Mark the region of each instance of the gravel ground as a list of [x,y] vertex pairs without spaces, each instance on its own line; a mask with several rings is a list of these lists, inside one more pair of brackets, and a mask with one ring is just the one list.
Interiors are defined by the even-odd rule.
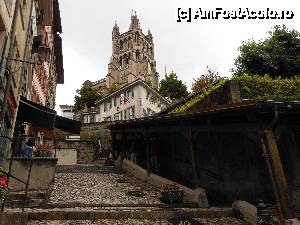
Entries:
[[[125,220],[106,220],[84,221],[33,221],[27,224],[28,225],[174,225],[165,220],[156,221],[154,220],[141,220],[127,219]],[[201,224],[208,225],[244,225],[246,224],[237,219],[228,217],[229,218],[196,218],[195,220],[199,221]],[[184,224],[188,225],[188,222]]]
[[[68,204],[69,203],[98,204],[161,204],[160,199],[159,201],[160,194],[159,190],[148,184],[140,181],[130,175],[126,174],[106,173],[108,174],[94,173],[56,173],[55,182],[49,200],[49,204],[54,203]],[[138,197],[128,196],[126,193],[135,190],[143,191],[145,195],[144,197]],[[129,183],[121,183],[115,182],[119,179],[124,179]]]

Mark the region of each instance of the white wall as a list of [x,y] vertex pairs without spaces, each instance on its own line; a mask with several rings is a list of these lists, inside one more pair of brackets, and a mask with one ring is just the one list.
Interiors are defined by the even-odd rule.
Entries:
[[66,118],[73,119],[73,117],[74,113],[72,112],[66,112],[62,111],[62,115],[61,116]]
[[[101,118],[99,122],[106,121],[109,116],[113,122],[115,120],[114,116],[118,114],[120,121],[122,113],[122,119],[128,120],[128,114],[130,119],[142,117],[152,115],[162,110],[166,105],[156,93],[142,85],[141,83],[137,83],[136,86],[129,88],[124,91],[112,96],[99,104],[100,113],[97,114],[97,118]],[[129,91],[130,93],[127,100],[124,105],[124,100],[121,105],[120,103],[121,94],[126,97],[124,93]],[[132,115],[132,110],[131,112],[130,108],[134,107],[134,115]],[[133,88],[134,96],[132,96],[131,92]],[[116,106],[114,103],[114,98],[116,98]],[[106,105],[106,109],[104,112],[105,103]],[[126,119],[124,113],[126,113]],[[147,92],[149,93],[147,96]],[[157,101],[152,101],[155,100]]]

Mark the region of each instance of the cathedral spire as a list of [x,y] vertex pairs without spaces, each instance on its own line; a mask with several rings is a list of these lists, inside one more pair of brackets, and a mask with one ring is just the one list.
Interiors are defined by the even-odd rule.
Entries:
[[131,22],[129,30],[137,29],[141,29],[140,28],[139,20],[137,16],[136,12],[135,10],[134,14],[132,9]]
[[150,33],[150,29],[148,29],[148,33],[146,37],[147,37],[147,39],[151,42],[153,42],[153,37],[151,31]]
[[113,28],[112,35],[112,37],[116,37],[119,36],[120,32],[119,34],[119,28],[117,24],[117,22],[115,19],[115,24]]

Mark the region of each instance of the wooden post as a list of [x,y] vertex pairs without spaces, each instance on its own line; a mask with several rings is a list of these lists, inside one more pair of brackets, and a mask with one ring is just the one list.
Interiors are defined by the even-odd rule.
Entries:
[[269,130],[266,130],[264,136],[266,148],[270,159],[273,172],[274,178],[277,188],[280,201],[284,215],[285,220],[286,219],[291,219],[295,217],[289,194],[288,184],[287,183],[282,164],[280,158],[279,152],[273,132],[270,128]]
[[148,173],[150,173],[152,169],[151,170],[150,161],[150,149],[149,134],[149,130],[147,127],[144,131],[144,134],[146,146],[146,168]]
[[112,154],[114,161],[116,158],[115,157],[117,154],[116,147],[116,143],[115,138],[116,140],[116,135],[112,130],[111,133],[111,144]]
[[194,143],[193,139],[193,135],[192,132],[191,127],[185,127],[183,130],[183,135],[186,139],[188,143],[189,151],[191,155],[191,160],[193,172],[194,185],[196,189],[197,188],[199,187],[198,172],[197,174],[196,162],[195,157],[196,159]]

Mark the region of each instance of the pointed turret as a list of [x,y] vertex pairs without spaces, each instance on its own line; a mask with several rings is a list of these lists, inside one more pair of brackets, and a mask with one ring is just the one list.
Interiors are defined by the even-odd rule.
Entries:
[[150,29],[148,29],[148,33],[146,37],[147,37],[147,39],[151,42],[153,42],[153,37],[151,31],[150,33]]
[[138,18],[136,14],[136,12],[133,14],[132,12],[131,21],[131,22],[129,30],[140,29],[139,19]]
[[113,28],[112,35],[113,38],[118,37],[120,35],[119,30],[119,28],[116,21],[115,20],[115,24]]

